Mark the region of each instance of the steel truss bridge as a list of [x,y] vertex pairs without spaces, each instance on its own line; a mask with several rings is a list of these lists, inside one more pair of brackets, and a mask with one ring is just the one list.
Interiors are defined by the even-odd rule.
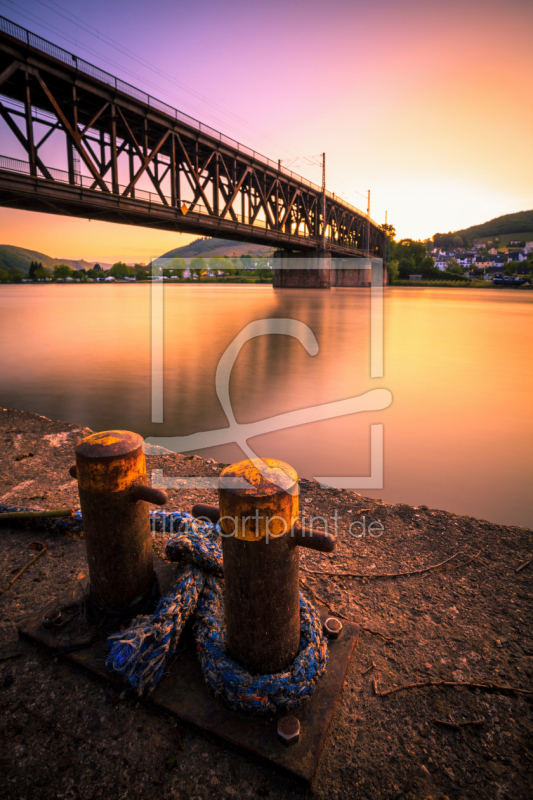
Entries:
[[269,159],[5,19],[0,16],[0,115],[4,122],[0,150],[20,157],[0,155],[0,205],[24,209],[224,238],[274,246],[280,250],[311,254],[326,251],[338,257],[384,256],[385,235],[381,227],[362,212],[327,191]]

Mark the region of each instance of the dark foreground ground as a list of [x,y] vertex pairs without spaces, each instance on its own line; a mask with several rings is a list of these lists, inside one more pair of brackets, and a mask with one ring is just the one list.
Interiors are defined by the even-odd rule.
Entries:
[[[48,550],[0,599],[0,798],[123,798],[143,800],[210,798],[405,798],[427,800],[494,798],[532,799],[533,704],[532,563],[520,568],[533,554],[532,532],[423,507],[385,504],[347,491],[320,488],[315,482],[302,481],[302,512],[339,520],[337,552],[327,556],[301,551],[302,577],[309,589],[339,614],[364,625],[336,711],[316,776],[310,789],[278,772],[132,700],[121,700],[117,691],[82,672],[72,664],[17,638],[17,622],[87,575],[83,534],[54,534],[35,529],[0,527],[0,589],[35,553],[29,543],[48,540]],[[77,485],[68,475],[76,441],[90,430],[34,415],[0,408],[1,504],[46,508],[78,506]],[[162,469],[167,476],[218,474],[222,466],[196,457],[149,456],[149,469]],[[196,501],[216,502],[215,492],[172,491],[169,507],[190,510]],[[395,687],[441,680],[468,685],[413,687],[383,697],[377,693]],[[350,521],[364,518],[368,530],[359,539],[347,534]],[[421,570],[454,557],[445,565],[417,574],[390,578],[391,574]],[[380,520],[384,533],[370,537],[368,524]],[[474,684],[491,684],[493,689],[475,688]],[[334,572],[351,573],[354,577],[336,577]]]

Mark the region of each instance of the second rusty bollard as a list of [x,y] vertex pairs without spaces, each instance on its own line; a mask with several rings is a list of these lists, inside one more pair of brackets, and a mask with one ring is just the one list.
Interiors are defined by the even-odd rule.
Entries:
[[142,436],[127,431],[113,430],[90,435],[79,441],[76,447],[76,467],[70,473],[77,478],[92,595],[97,604],[107,609],[117,609],[150,590],[155,579],[148,507],[147,502],[161,505],[169,501],[166,492],[146,486],[146,466]]
[[[261,472],[253,461],[243,461],[226,468],[221,473],[222,484],[219,494],[224,573],[224,598],[228,656],[255,675],[279,672],[290,665],[298,652],[300,640],[299,571],[298,545],[320,550],[333,550],[334,538],[326,534],[305,537],[297,523],[299,504],[298,474],[289,464],[271,459],[262,459]],[[224,479],[246,479],[250,488],[224,486]],[[205,507],[196,507],[201,514]],[[213,517],[218,509],[212,509]]]

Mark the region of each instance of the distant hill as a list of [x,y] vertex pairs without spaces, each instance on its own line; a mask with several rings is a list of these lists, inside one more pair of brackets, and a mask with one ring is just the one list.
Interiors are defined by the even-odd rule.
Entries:
[[471,226],[467,228],[451,232],[447,235],[459,236],[466,242],[476,239],[485,239],[498,236],[503,245],[503,236],[508,241],[514,238],[521,240],[533,240],[533,210],[528,210],[500,216],[482,224]]
[[219,257],[226,255],[230,257],[234,255],[239,256],[247,254],[266,257],[274,252],[272,247],[233,241],[220,238],[199,238],[184,246],[176,248],[163,254],[161,258],[172,258],[177,257],[190,258],[198,256],[202,256],[206,258]]
[[54,258],[42,253],[10,245],[0,245],[0,269],[7,270],[14,267],[22,270],[24,274],[28,274],[30,265],[32,261],[37,261],[42,263],[45,268],[51,269],[60,264],[65,264],[76,270],[81,269],[91,269],[97,263],[105,270],[109,269],[113,265],[102,262],[89,262],[82,260],[74,260]]

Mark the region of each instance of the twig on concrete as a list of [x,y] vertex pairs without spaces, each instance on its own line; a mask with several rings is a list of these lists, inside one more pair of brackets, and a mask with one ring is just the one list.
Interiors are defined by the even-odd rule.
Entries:
[[[366,627],[360,623],[356,623],[361,626],[362,630],[372,635],[380,637],[384,640],[390,642],[395,641],[391,638],[386,636],[380,632],[379,631],[375,631],[367,627]],[[345,619],[347,619],[346,616]]]
[[[442,566],[458,556],[461,553],[457,553],[438,564],[433,565],[421,569],[410,571],[394,573],[379,573],[369,574],[347,573],[332,572],[313,570],[308,570],[302,567],[299,568],[311,574],[315,574],[340,577],[362,578],[366,579],[377,578],[392,578],[416,575],[435,569]],[[465,564],[471,562],[464,562]],[[463,564],[457,566],[463,566]]]
[[372,661],[370,666],[360,674],[364,675],[368,674],[371,670],[376,668],[376,666],[374,662]]
[[49,543],[45,542],[42,550],[32,559],[17,573],[13,579],[0,590],[0,595],[7,591],[20,576],[42,556],[47,551]]
[[17,652],[9,654],[2,656],[0,656],[0,661],[6,661],[10,659],[19,657],[23,654],[20,652]]
[[479,727],[485,723],[485,718],[481,717],[481,718],[469,721],[462,722],[458,722],[460,723],[432,718],[431,721],[436,724],[454,729],[459,730],[464,727],[470,727],[468,726]]
[[524,569],[530,564],[532,563],[533,559],[529,559],[522,563],[519,567],[515,569],[515,573],[517,573]]
[[364,626],[362,623],[351,619],[334,608],[331,604],[321,597],[300,577],[300,581],[305,588],[310,592],[317,602],[327,607],[333,614],[346,620],[354,622],[360,626],[362,630],[373,635],[381,637],[386,641],[394,641],[392,638],[388,637],[381,633]]
[[461,686],[467,688],[506,693],[511,692],[523,694],[533,694],[533,689],[523,689],[511,686],[497,684],[465,682],[453,682],[441,680],[437,681],[431,681],[407,684],[383,691],[379,691],[377,683],[374,678],[372,682],[374,692],[377,696],[384,697],[404,690],[418,688],[437,686],[452,687],[457,687]]
[[480,549],[473,557],[466,561],[461,563],[462,564],[453,565],[449,567],[446,567],[444,571],[451,570],[449,571],[456,569],[461,568],[469,564],[476,559],[480,555],[482,551]]

